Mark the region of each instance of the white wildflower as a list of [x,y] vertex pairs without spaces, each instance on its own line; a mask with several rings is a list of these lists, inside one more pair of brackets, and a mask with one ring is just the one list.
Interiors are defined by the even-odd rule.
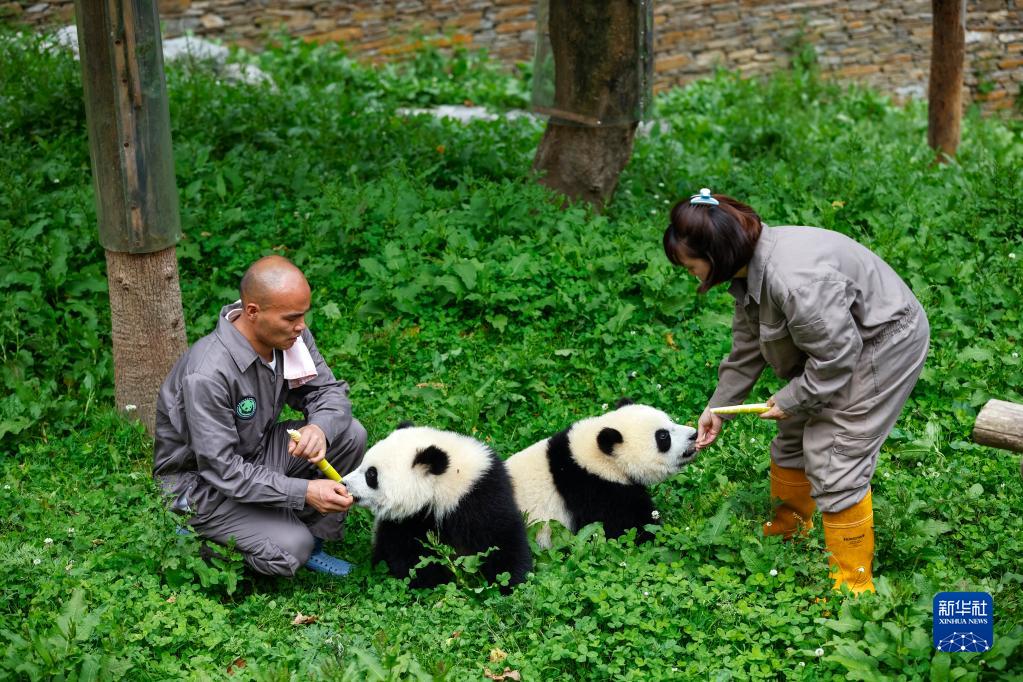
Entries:
[[660,518],[660,514],[658,510],[654,510],[651,512],[651,516],[653,520],[657,520]]
[[74,535],[75,533],[75,528],[73,527],[68,527],[67,530],[67,534],[70,535]]
[[643,596],[649,596],[649,592],[647,591],[643,591]]
[[37,565],[41,564],[42,560],[38,558],[34,558],[36,559],[33,559],[33,565]]
[[125,412],[132,412],[137,410],[137,405],[133,404],[126,404],[124,407]]
[[806,663],[802,661],[800,662],[799,663],[799,667],[805,667]]
[[[1011,355],[1012,355],[1013,358],[1017,358],[1019,357],[1019,353],[1015,351],[1013,351]],[[10,486],[6,486],[4,487],[8,487]]]
[[627,566],[626,562],[623,561],[619,563],[620,568],[621,567],[625,567]]
[[771,569],[769,573],[772,577],[774,577],[778,575],[778,571],[775,569]]
[[665,205],[669,205],[670,203],[671,202],[667,199],[664,199],[663,202]]
[[652,214],[650,215],[655,215],[658,213],[657,209],[651,209],[650,213]]
[[815,656],[820,657],[824,655],[824,649],[820,647],[818,647],[815,651]]
[[637,372],[635,371],[631,371],[628,376],[631,378],[635,378],[637,376]]
[[756,439],[757,438],[751,438],[750,441],[751,444],[755,444],[757,442]]
[[664,188],[665,186],[666,185],[662,182],[658,182],[658,187],[660,188]]
[[51,546],[54,542],[52,538],[48,537],[44,539],[44,545],[49,546]]
[[65,571],[71,571],[74,566],[74,560],[69,560],[65,567]]
[[12,487],[8,484],[5,484],[4,487],[5,490],[10,490],[11,488]]
[[608,403],[603,403],[602,406],[602,410],[607,410],[609,406]]
[[657,390],[661,390],[662,388],[662,386],[659,382],[656,386]]
[[1014,259],[1016,258],[1016,254],[1014,253],[1009,253],[1008,255],[1010,259]]
[[637,334],[636,330],[631,330],[630,333],[630,335],[635,335]]

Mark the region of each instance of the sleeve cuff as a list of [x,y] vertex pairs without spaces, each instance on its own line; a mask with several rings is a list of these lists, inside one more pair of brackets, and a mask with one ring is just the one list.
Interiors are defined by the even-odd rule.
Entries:
[[800,416],[814,412],[814,408],[810,400],[799,401],[793,394],[795,392],[792,382],[777,392],[774,396],[775,405],[789,416]]
[[303,509],[306,503],[305,499],[309,481],[305,479],[297,478],[289,478],[288,503],[288,508],[299,510]]

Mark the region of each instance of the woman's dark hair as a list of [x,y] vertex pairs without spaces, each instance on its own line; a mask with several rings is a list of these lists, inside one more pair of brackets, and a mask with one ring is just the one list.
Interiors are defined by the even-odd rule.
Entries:
[[691,204],[689,199],[680,200],[672,209],[669,224],[663,236],[663,247],[668,258],[674,265],[682,265],[682,257],[703,259],[710,263],[710,272],[706,280],[701,283],[698,292],[704,293],[715,285],[729,280],[750,261],[761,232],[762,223],[760,216],[749,206],[725,195],[713,194],[719,205]]

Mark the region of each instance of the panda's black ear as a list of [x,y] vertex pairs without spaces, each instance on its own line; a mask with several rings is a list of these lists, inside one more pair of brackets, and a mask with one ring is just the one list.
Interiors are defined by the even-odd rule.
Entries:
[[597,437],[597,442],[600,450],[609,456],[613,456],[613,449],[616,444],[624,442],[622,434],[618,430],[607,427],[601,430]]
[[446,452],[435,446],[430,446],[425,449],[417,453],[413,461],[413,466],[419,465],[423,465],[427,467],[429,472],[434,475],[441,475],[446,471],[449,465],[449,459]]
[[634,404],[634,401],[627,397],[621,397],[615,404],[615,409],[620,408],[624,406]]
[[414,427],[414,423],[407,420],[405,420],[400,422],[397,426],[395,430],[398,430],[407,428]]

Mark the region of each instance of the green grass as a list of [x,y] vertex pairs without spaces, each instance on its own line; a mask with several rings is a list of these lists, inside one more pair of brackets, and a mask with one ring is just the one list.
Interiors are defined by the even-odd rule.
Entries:
[[[554,549],[537,554],[535,575],[508,597],[476,585],[468,570],[455,585],[415,593],[369,564],[372,519],[357,509],[345,541],[327,548],[360,564],[355,574],[339,582],[306,572],[293,580],[268,580],[246,574],[236,554],[208,566],[159,503],[150,475],[151,445],[140,430],[113,415],[108,307],[102,250],[98,247],[78,64],[5,33],[0,41],[0,294],[3,304],[0,418],[0,677],[78,679],[318,679],[480,679],[485,668],[537,679],[1019,679],[1023,663],[1023,528],[1018,457],[969,443],[973,418],[991,396],[1023,402],[1023,207],[1021,125],[967,117],[958,161],[934,167],[922,107],[896,108],[876,93],[824,83],[804,68],[758,83],[725,73],[659,97],[657,108],[666,129],[641,139],[606,215],[557,207],[527,173],[542,128],[528,121],[461,124],[395,115],[399,106],[464,101],[522,108],[528,85],[477,55],[423,53],[411,65],[372,71],[330,49],[288,43],[252,58],[274,78],[276,88],[223,84],[202,66],[172,67],[167,76],[184,238],[177,249],[189,339],[207,334],[246,264],[263,253],[285,253],[305,270],[315,291],[311,325],[328,362],[351,386],[356,413],[377,440],[403,419],[474,434],[506,456],[625,395],[691,422],[703,407],[729,343],[730,298],[718,289],[701,298],[684,272],[670,268],[658,245],[670,203],[704,185],[746,199],[772,224],[812,224],[843,231],[880,253],[905,277],[926,307],[934,334],[928,366],[882,456],[875,480],[878,595],[853,599],[830,593],[821,532],[796,546],[762,538],[758,529],[769,509],[766,470],[773,425],[738,418],[695,464],[653,491],[663,519],[654,544],[638,547],[596,533],[557,537]],[[930,641],[932,596],[952,590],[984,590],[994,594],[996,645],[986,654],[935,654]],[[765,399],[779,383],[767,376],[750,399]],[[317,622],[291,625],[299,611]]]

